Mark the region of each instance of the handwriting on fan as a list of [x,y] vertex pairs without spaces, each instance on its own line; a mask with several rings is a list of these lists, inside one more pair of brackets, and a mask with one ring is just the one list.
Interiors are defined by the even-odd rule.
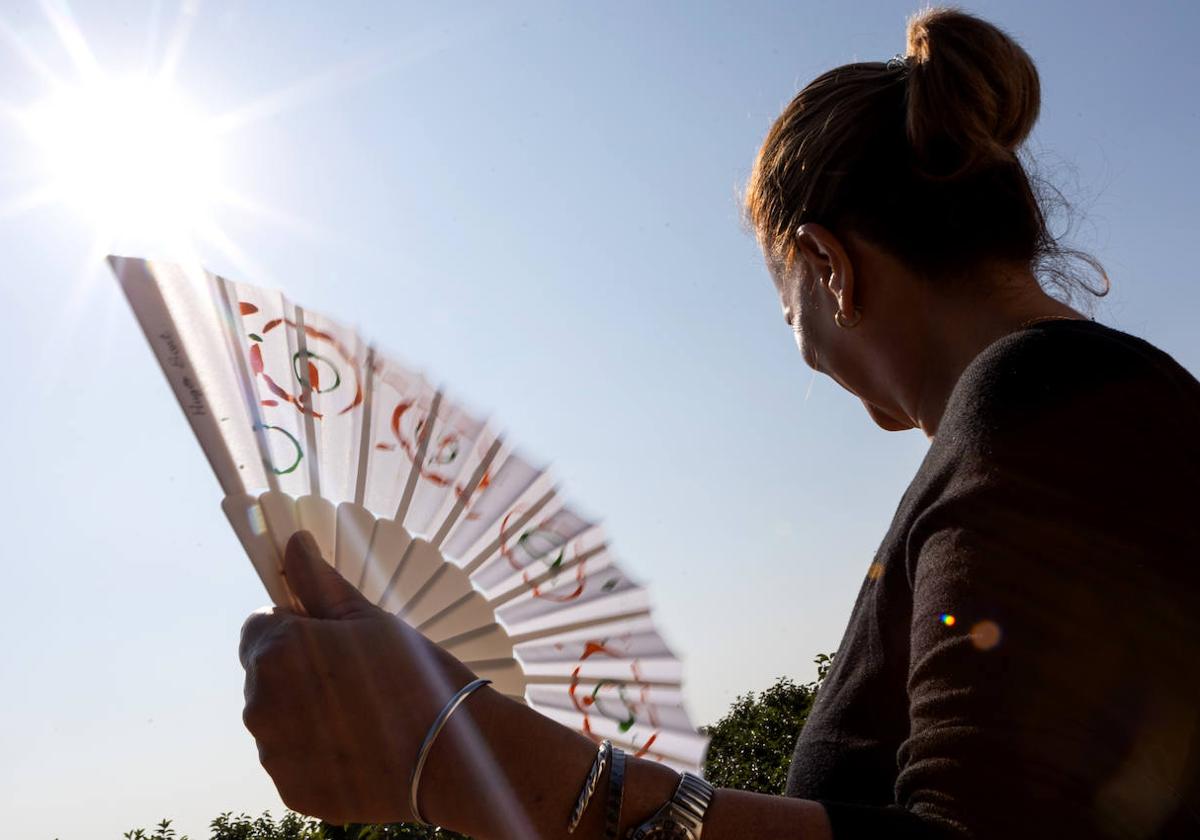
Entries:
[[158,337],[165,347],[166,352],[162,356],[166,365],[181,372],[180,381],[182,388],[182,395],[187,399],[181,399],[181,404],[188,416],[204,416],[208,413],[202,389],[194,381],[177,339],[170,332],[161,332]]

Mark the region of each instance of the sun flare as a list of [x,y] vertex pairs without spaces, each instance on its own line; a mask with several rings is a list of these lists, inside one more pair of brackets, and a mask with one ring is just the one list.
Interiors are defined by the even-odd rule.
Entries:
[[62,88],[24,114],[25,127],[43,155],[50,189],[57,199],[85,215],[95,226],[115,234],[136,231],[170,239],[191,239],[197,231],[209,225],[223,188],[218,139],[211,120],[195,109],[180,92],[160,82],[136,79],[118,80],[96,77],[78,86]]

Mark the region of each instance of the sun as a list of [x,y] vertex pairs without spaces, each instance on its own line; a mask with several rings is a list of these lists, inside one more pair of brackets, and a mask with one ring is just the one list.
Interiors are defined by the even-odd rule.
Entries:
[[213,213],[224,189],[222,180],[220,138],[213,121],[191,105],[183,93],[164,82],[151,79],[110,79],[97,74],[74,86],[62,87],[23,113],[24,126],[43,157],[48,187],[57,200],[81,213],[97,227],[115,235],[134,231],[159,239],[188,241],[213,223]]
[[[161,26],[156,3],[139,75],[120,76],[103,66],[67,4],[46,0],[40,5],[57,43],[35,43],[0,15],[0,42],[13,50],[31,76],[47,83],[44,95],[21,105],[0,99],[0,118],[14,118],[28,141],[31,163],[17,167],[27,183],[0,198],[0,220],[52,207],[73,210],[92,228],[92,239],[85,262],[93,278],[106,253],[133,245],[141,252],[192,264],[215,251],[240,273],[268,279],[239,243],[229,215],[282,227],[308,237],[323,235],[323,227],[248,195],[229,180],[226,163],[244,153],[254,125],[323,97],[335,94],[449,45],[447,38],[422,38],[405,48],[388,47],[358,53],[351,60],[320,68],[281,87],[206,114],[176,82],[197,15],[197,3],[179,0],[172,26]],[[64,55],[71,65],[65,73],[59,65]]]

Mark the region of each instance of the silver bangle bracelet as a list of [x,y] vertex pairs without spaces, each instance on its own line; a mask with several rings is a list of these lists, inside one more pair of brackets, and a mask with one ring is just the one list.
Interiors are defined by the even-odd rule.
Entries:
[[420,812],[418,804],[418,793],[420,778],[425,764],[434,742],[452,714],[465,700],[474,691],[493,682],[489,679],[480,678],[469,683],[459,690],[445,705],[429,729],[421,745],[412,774],[410,789],[410,809],[416,822],[425,825],[429,825]]
[[583,815],[593,795],[601,775],[614,751],[611,741],[606,739],[601,742],[595,758],[578,796],[567,826],[568,833],[573,834],[581,820]]

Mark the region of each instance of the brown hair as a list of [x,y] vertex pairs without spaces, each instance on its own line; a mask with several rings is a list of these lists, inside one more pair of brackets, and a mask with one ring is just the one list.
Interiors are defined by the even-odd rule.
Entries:
[[[795,229],[805,222],[818,222],[835,231],[852,230],[881,245],[925,275],[938,279],[959,273],[986,260],[1020,261],[1033,267],[1044,281],[1069,293],[1074,286],[1102,296],[1108,289],[1108,278],[1096,259],[1062,245],[1049,229],[1039,194],[1051,189],[1031,179],[1017,152],[1035,124],[1040,106],[1040,82],[1033,60],[1010,36],[991,24],[957,9],[931,8],[914,15],[907,24],[907,55],[887,62],[850,63],[821,74],[795,97],[772,126],[758,154],[745,193],[745,212],[768,256],[789,265],[794,257]],[[1079,279],[1063,265],[1071,258],[1080,258],[1099,274],[1100,283]]]

